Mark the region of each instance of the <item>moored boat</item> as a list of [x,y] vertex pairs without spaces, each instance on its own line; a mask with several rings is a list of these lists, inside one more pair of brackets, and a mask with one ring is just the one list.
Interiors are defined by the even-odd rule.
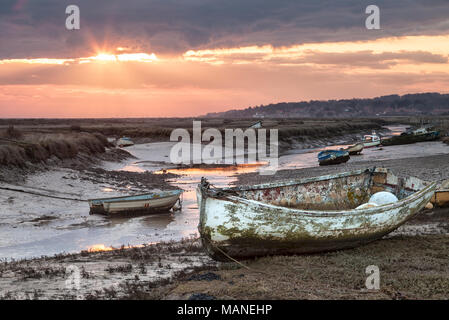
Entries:
[[[423,181],[415,177],[399,178],[386,168],[375,168],[318,177],[257,185],[226,188],[211,188],[205,178],[197,189],[197,198],[200,211],[199,230],[203,244],[210,256],[218,260],[226,260],[230,257],[239,258],[278,254],[299,254],[351,248],[378,239],[394,230],[416,214],[427,204],[434,194],[436,183]],[[397,202],[361,209],[355,209],[360,205],[366,203],[371,196],[380,191],[392,192],[398,198]]]
[[410,130],[405,132],[398,136],[394,136],[390,138],[382,140],[382,145],[386,146],[397,145],[410,144],[419,142],[432,141],[436,140],[440,138],[440,132],[432,129],[433,127],[429,126],[425,126],[414,130]]
[[346,162],[350,159],[350,157],[348,152],[344,150],[326,150],[319,152],[317,158],[318,156],[319,165],[331,165],[338,164]]
[[183,190],[174,190],[172,191],[167,191],[152,193],[148,193],[136,195],[119,197],[96,199],[92,199],[88,200],[90,207],[90,213],[93,214],[117,215],[122,214],[126,215],[137,214],[145,214],[167,212],[174,207],[174,206],[179,200]]
[[363,142],[362,142],[365,148],[369,148],[379,146],[381,143],[381,139],[379,135],[378,136],[374,130],[371,135],[364,135]]
[[347,151],[349,154],[350,155],[358,155],[362,152],[364,148],[364,144],[362,143],[358,143],[341,150]]
[[118,139],[116,143],[117,146],[121,147],[125,147],[134,145],[134,143],[130,138],[126,137],[121,137],[123,138]]

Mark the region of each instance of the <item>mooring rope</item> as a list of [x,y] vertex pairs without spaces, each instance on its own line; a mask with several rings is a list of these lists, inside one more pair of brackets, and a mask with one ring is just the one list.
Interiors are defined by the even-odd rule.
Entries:
[[9,191],[25,193],[38,196],[56,199],[65,200],[76,201],[81,202],[85,202],[89,200],[75,198],[71,198],[55,196],[38,193],[37,192],[29,191],[21,189],[10,188],[6,187],[0,187],[1,190],[5,190]]
[[202,237],[207,240],[211,246],[212,246],[216,249],[227,258],[233,262],[237,263],[237,264],[246,269],[249,271],[250,271],[267,275],[273,275],[269,273],[264,271],[254,269],[249,267],[245,265],[241,262],[232,257],[225,252],[220,248],[212,243],[207,237]]

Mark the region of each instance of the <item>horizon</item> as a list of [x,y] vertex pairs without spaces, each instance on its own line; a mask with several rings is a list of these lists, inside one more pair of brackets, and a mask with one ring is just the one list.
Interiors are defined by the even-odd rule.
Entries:
[[[131,119],[129,120],[138,119],[186,119],[191,118],[193,119],[206,118],[209,113],[205,113],[195,116],[185,116],[181,117],[171,116],[146,116],[124,117],[58,117],[1,117],[0,115],[0,120],[41,120],[86,120],[93,119],[91,120],[101,119],[105,120],[124,119]],[[385,95],[363,98],[358,97],[337,99],[327,99],[323,100],[315,99],[296,101],[282,101],[264,104],[263,106],[273,105],[287,103],[309,103],[313,101],[324,102],[334,101],[351,100],[372,100],[376,99],[390,96],[397,95],[401,97],[408,95],[421,94],[436,94],[445,95],[449,94],[449,93],[437,92],[416,92],[412,93],[407,93],[400,95],[394,93]],[[218,113],[236,110],[244,110],[250,108],[254,108],[262,105],[250,105],[240,108],[232,108],[217,112]],[[390,117],[387,115],[383,115],[383,117]],[[393,115],[392,117],[398,117]],[[303,117],[306,118],[311,118],[309,117]],[[347,117],[341,117],[344,118],[349,118]]]
[[245,3],[234,1],[177,0],[170,2],[132,0],[126,3],[115,0],[90,2],[86,0],[76,1],[80,12],[80,29],[66,30],[67,2],[50,0],[44,6],[36,0],[9,0],[0,9],[0,42],[7,44],[0,47],[0,119],[143,118],[197,117],[212,113],[285,102],[365,99],[395,94],[399,95],[432,92],[448,93],[449,73],[449,7],[440,1],[376,1],[380,11],[380,29],[368,30],[365,25],[367,1],[344,0],[324,6],[311,0],[300,2],[290,0],[280,3],[251,0]]

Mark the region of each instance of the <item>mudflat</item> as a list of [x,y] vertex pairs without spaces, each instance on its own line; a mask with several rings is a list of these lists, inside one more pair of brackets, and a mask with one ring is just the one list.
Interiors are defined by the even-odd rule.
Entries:
[[[5,259],[0,265],[0,298],[7,299],[356,299],[446,299],[449,291],[449,210],[441,208],[425,210],[392,233],[382,239],[354,249],[309,255],[265,257],[246,261],[219,263],[211,260],[205,253],[197,236],[192,236],[179,241],[168,241],[175,231],[188,235],[195,227],[198,217],[194,194],[190,189],[203,174],[216,174],[221,184],[251,184],[315,176],[377,166],[389,168],[401,177],[411,175],[426,180],[441,181],[449,178],[448,146],[439,141],[415,146],[416,150],[431,151],[434,155],[412,154],[415,147],[411,146],[399,150],[403,157],[385,159],[391,149],[367,151],[364,156],[354,157],[349,162],[337,166],[319,167],[310,162],[307,155],[300,159],[305,163],[296,163],[295,153],[287,152],[285,157],[289,162],[272,176],[259,175],[251,169],[239,170],[197,166],[190,171],[183,168],[171,169],[167,162],[167,142],[139,144],[126,150],[112,148],[103,138],[111,137],[109,132],[98,132],[84,122],[85,129],[72,124],[42,124],[35,126],[22,123],[16,126],[24,134],[19,139],[41,134],[47,137],[56,133],[61,137],[88,137],[99,141],[98,153],[95,149],[83,149],[73,157],[64,158],[52,157],[48,160],[27,164],[23,167],[11,165],[1,167],[0,176],[3,185],[18,183],[34,191],[49,188],[71,197],[78,196],[84,198],[103,194],[118,195],[152,189],[167,190],[181,187],[186,190],[186,213],[113,221],[99,217],[89,217],[84,204],[61,203],[5,192],[1,198],[3,211],[1,224],[3,249]],[[288,143],[290,147],[321,145],[346,139],[347,131],[331,138],[311,138]],[[23,259],[29,252],[36,256],[36,247],[59,249],[57,243],[73,244],[68,253]],[[380,290],[367,290],[365,284],[367,276],[366,268],[371,265],[378,265],[380,273]],[[118,238],[124,245],[111,246],[107,241],[111,232],[122,235]],[[19,258],[11,259],[19,249],[11,240],[23,244]],[[134,137],[141,142],[157,138],[151,137]],[[125,241],[137,234],[138,238],[128,245]],[[352,135],[359,135],[367,130],[358,128]],[[102,239],[97,245],[87,245],[96,239]],[[120,136],[127,131],[120,131],[115,135]],[[167,168],[159,173],[157,168]],[[108,125],[101,124],[107,131]]]

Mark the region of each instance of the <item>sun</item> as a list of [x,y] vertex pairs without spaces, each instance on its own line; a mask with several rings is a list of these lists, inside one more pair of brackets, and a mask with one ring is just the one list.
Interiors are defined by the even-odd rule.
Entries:
[[128,53],[116,54],[105,52],[100,52],[96,55],[88,58],[83,58],[83,62],[90,62],[94,61],[101,62],[154,62],[159,60],[154,53],[149,54],[145,53]]
[[113,54],[107,53],[98,53],[96,56],[92,57],[93,60],[107,62],[112,62],[117,61],[117,56]]

